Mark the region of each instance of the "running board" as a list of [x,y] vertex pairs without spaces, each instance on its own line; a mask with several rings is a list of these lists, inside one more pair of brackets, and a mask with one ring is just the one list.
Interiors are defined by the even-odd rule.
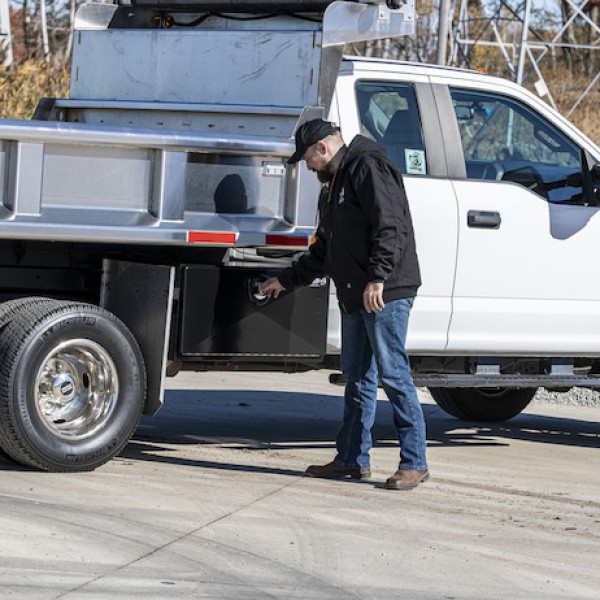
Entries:
[[[476,388],[500,387],[505,388],[533,388],[544,387],[549,389],[556,388],[586,387],[591,388],[600,388],[600,375],[583,376],[533,375],[526,376],[520,375],[478,375],[458,374],[454,375],[422,374],[412,374],[415,386],[420,387]],[[329,378],[331,383],[338,385],[345,385],[347,378],[341,373],[332,373]]]

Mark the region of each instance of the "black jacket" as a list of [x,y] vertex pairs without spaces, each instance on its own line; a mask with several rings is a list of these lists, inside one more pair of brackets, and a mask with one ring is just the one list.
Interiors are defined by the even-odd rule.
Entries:
[[323,188],[319,201],[319,222],[315,240],[306,254],[279,275],[279,281],[287,289],[310,284],[316,277],[331,276],[336,286],[340,306],[346,313],[354,312],[363,306],[362,294],[368,282],[384,282],[383,302],[414,296],[421,282],[411,218],[400,171],[389,159],[384,147],[360,135],[355,137],[349,146],[341,149],[344,154],[334,179],[328,187]]

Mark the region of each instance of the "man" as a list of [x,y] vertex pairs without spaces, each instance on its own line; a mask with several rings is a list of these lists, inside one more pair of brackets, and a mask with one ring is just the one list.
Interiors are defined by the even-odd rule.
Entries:
[[296,132],[296,151],[288,162],[292,164],[303,160],[325,186],[319,200],[319,221],[315,241],[304,255],[277,277],[268,279],[261,287],[263,292],[276,297],[282,292],[311,282],[325,274],[334,280],[342,315],[342,370],[347,379],[343,423],[336,439],[337,455],[332,463],[307,467],[306,474],[313,477],[362,479],[370,477],[371,428],[374,422],[377,399],[378,375],[393,408],[394,422],[401,448],[399,468],[385,483],[387,489],[412,489],[429,477],[426,460],[426,435],[423,414],[410,373],[409,361],[404,347],[410,309],[421,282],[411,218],[400,171],[388,158],[385,148],[359,135],[346,147],[336,124],[319,119],[305,122]]

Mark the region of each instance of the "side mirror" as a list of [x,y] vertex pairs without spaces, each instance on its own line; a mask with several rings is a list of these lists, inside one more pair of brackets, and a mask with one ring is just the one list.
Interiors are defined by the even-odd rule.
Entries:
[[600,183],[600,164],[596,164],[591,167],[590,171],[592,179],[594,183]]

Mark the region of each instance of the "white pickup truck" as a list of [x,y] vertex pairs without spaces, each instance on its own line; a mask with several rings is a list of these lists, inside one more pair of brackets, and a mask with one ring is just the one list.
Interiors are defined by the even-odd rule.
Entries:
[[[539,386],[565,389],[572,385],[597,386],[600,363],[600,292],[595,245],[600,236],[600,148],[545,103],[517,84],[482,73],[448,68],[355,58],[342,61],[330,117],[340,123],[346,141],[359,133],[383,144],[402,171],[414,223],[423,282],[412,313],[407,343],[417,384],[429,386],[437,403],[448,412],[461,418],[503,420],[522,411]],[[333,300],[330,305],[328,347],[339,348],[339,318]]]
[[381,142],[402,171],[414,221],[423,281],[411,319],[408,343],[415,384],[429,387],[440,407],[461,418],[499,420],[516,415],[539,388],[600,387],[600,284],[596,280],[596,242],[600,235],[600,149],[541,101],[512,83],[478,73],[374,60],[342,58],[344,44],[409,34],[415,29],[413,1],[247,0],[119,0],[115,4],[93,3],[81,6],[77,14],[69,99],[41,99],[32,121],[0,120],[0,448],[20,463],[52,471],[92,470],[119,452],[134,433],[141,414],[154,415],[163,403],[165,378],[182,370],[235,369],[291,371],[339,367],[339,313],[326,279],[271,300],[259,294],[260,281],[281,269],[308,246],[314,227],[319,183],[303,165],[288,166],[295,127],[311,117],[328,115],[340,123],[346,142],[359,133]]

